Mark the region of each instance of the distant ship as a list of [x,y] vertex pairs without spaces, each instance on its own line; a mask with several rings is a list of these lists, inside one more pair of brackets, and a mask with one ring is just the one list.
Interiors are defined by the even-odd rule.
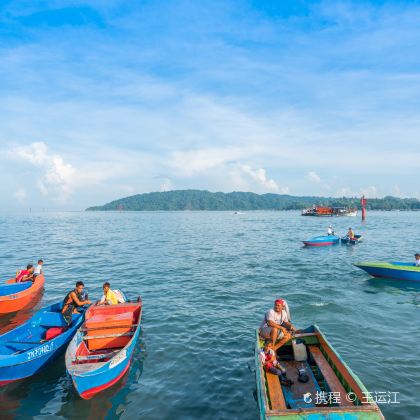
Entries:
[[316,206],[312,206],[311,208],[303,209],[301,215],[304,216],[314,216],[323,217],[344,216],[349,216],[353,217],[357,216],[357,208],[338,207]]

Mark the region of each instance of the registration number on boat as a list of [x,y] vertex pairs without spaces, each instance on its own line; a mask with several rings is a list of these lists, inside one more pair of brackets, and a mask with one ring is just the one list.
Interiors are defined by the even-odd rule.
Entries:
[[112,368],[119,364],[120,363],[124,360],[125,360],[126,356],[126,351],[124,348],[120,353],[113,358],[110,363],[110,368]]
[[38,347],[35,349],[27,353],[27,360],[31,360],[32,359],[43,355],[52,351],[54,347],[54,343],[52,342],[53,343],[43,345],[43,346]]

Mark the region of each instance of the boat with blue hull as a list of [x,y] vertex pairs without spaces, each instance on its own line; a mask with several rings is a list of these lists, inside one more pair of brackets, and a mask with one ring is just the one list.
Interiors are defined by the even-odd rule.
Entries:
[[347,244],[354,245],[359,243],[362,241],[363,237],[362,235],[354,235],[354,237],[350,239],[349,236],[345,236],[341,238],[341,243],[343,244]]
[[87,310],[85,321],[71,342],[66,352],[65,362],[67,371],[78,394],[84,399],[90,399],[100,392],[117,383],[128,371],[141,330],[140,325],[142,309],[142,302],[140,296],[137,302],[129,302],[112,305],[93,305]]
[[369,274],[374,277],[381,278],[387,278],[399,280],[412,281],[420,281],[420,267],[414,265],[414,263],[406,262],[363,262],[355,264],[355,266],[365,271]]
[[340,237],[335,235],[326,235],[322,236],[319,236],[315,237],[303,242],[305,246],[328,246],[338,244],[340,241]]
[[65,349],[68,343],[72,338],[83,321],[83,313],[73,314],[70,326],[68,326],[61,313],[62,303],[60,302],[44,308],[35,313],[27,322],[16,328],[0,336],[0,386],[4,386],[11,382],[29,377],[37,373],[62,353]]

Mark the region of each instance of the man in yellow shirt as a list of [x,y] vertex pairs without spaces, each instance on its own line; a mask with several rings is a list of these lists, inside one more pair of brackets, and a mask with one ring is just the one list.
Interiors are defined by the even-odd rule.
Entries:
[[118,304],[118,299],[116,295],[110,288],[110,283],[106,281],[103,285],[103,290],[104,294],[98,304],[111,305]]

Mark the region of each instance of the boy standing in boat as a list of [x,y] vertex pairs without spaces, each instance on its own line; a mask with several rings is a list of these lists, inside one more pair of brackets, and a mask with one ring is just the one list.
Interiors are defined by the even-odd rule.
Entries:
[[34,277],[35,277],[39,275],[43,272],[43,260],[41,259],[39,259],[36,267],[34,273]]
[[417,267],[420,267],[420,254],[418,253],[416,253],[415,256],[415,261],[414,265]]
[[278,339],[282,339],[285,335],[289,335],[289,331],[294,332],[295,329],[290,321],[286,311],[285,302],[283,299],[277,299],[274,303],[274,307],[266,312],[264,319],[260,327],[259,332],[260,336],[265,339],[270,339],[274,346],[277,340]]

